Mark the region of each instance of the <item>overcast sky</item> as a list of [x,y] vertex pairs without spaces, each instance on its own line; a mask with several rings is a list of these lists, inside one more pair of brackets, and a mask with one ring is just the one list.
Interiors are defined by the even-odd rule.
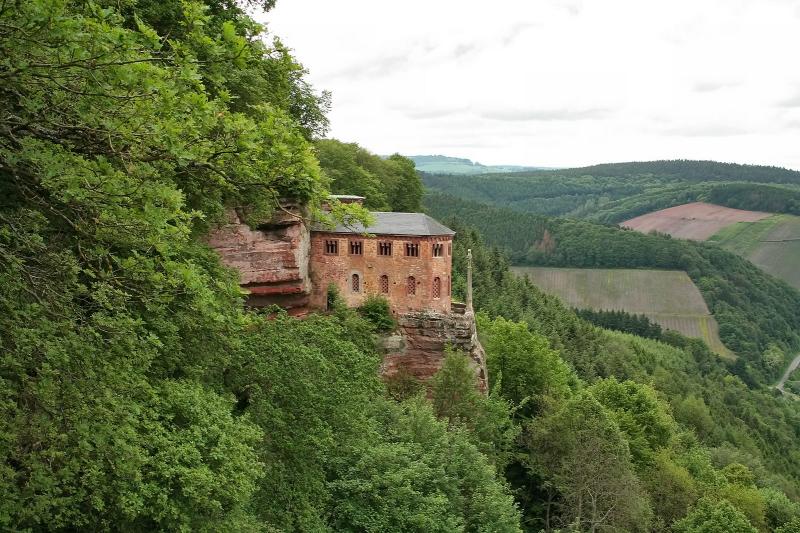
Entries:
[[278,0],[276,9],[258,17],[291,48],[308,69],[313,86],[333,92],[330,136],[346,141],[354,141],[379,154],[442,154],[469,158],[483,163],[566,167],[605,162],[683,158],[777,165],[800,169],[800,0],[674,0],[667,2],[640,0],[417,1],[337,0]]

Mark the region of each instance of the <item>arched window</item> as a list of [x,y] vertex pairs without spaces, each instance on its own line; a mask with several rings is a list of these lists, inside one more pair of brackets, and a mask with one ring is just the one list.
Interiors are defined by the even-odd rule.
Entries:
[[387,275],[382,275],[380,278],[380,292],[384,294],[388,294],[389,292],[389,279]]
[[354,273],[353,275],[352,273],[351,283],[352,291],[358,293],[356,292],[360,292],[360,279],[359,275]]
[[410,275],[407,279],[407,294],[411,296],[416,294],[416,281],[414,277]]
[[433,281],[432,291],[432,295],[433,299],[440,299],[441,295],[441,280],[439,277],[435,277]]

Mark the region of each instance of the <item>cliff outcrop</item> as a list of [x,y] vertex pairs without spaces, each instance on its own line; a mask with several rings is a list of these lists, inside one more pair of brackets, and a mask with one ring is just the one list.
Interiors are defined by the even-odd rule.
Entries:
[[241,287],[249,292],[248,305],[261,306],[276,304],[289,310],[305,308],[308,304],[310,289],[309,265],[310,243],[310,233],[301,216],[301,208],[287,206],[277,212],[268,223],[252,229],[242,222],[236,211],[231,210],[225,223],[210,233],[207,239],[208,244],[219,253],[224,264],[240,271]]
[[480,390],[485,392],[487,388],[486,356],[477,336],[474,314],[457,308],[452,313],[442,313],[430,311],[412,312],[398,316],[398,329],[396,333],[382,339],[383,363],[380,372],[388,378],[403,369],[416,378],[425,381],[432,377],[441,367],[444,360],[446,347],[449,346],[466,354],[471,358]]

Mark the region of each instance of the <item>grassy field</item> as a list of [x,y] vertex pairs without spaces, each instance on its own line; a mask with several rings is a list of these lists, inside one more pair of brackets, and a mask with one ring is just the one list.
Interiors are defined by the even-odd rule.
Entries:
[[511,267],[517,275],[526,275],[545,292],[559,296],[566,304],[576,308],[603,310],[623,310],[630,313],[644,315],[665,328],[676,330],[687,336],[701,338],[716,352],[724,356],[732,356],[731,352],[723,345],[719,337],[718,326],[697,288],[685,272],[674,271],[624,269],[593,269],[526,267]]
[[743,256],[767,272],[784,280],[796,288],[800,288],[800,217],[788,215],[775,215],[755,222],[741,222],[720,231],[709,240],[728,250]]

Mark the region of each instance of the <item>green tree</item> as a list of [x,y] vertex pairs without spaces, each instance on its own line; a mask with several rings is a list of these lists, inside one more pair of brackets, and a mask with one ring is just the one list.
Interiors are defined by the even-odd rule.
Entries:
[[422,183],[412,161],[398,154],[393,155],[385,159],[366,150],[355,143],[346,143],[333,139],[323,139],[316,142],[316,147],[321,167],[332,183],[332,191],[339,194],[352,194],[366,196],[365,205],[373,210],[389,210],[399,212],[417,212],[421,210],[421,200],[423,192]]
[[775,533],[800,533],[800,518],[794,518],[789,522],[775,529]]
[[[588,391],[582,391],[566,402],[553,414],[532,422],[529,427],[530,440],[529,445],[531,467],[538,470],[550,481],[560,496],[557,506],[561,525],[579,530],[596,531],[606,529],[632,531],[648,531],[652,515],[647,496],[634,473],[626,440],[613,418]],[[545,524],[548,529],[554,524]]]
[[404,212],[417,212],[422,210],[421,201],[423,194],[423,186],[413,161],[398,154],[392,154],[384,163],[388,171],[386,180],[387,195],[393,211]]
[[673,526],[672,531],[676,533],[756,533],[757,529],[750,524],[744,514],[726,500],[719,500],[701,499],[688,515]]
[[589,389],[597,400],[612,413],[616,422],[625,435],[629,446],[634,464],[641,467],[652,463],[654,455],[667,445],[674,432],[674,422],[669,415],[662,401],[658,399],[655,390],[646,385],[638,384],[630,380],[620,382],[613,378],[609,378],[594,383]]
[[233,274],[220,267],[218,257],[199,241],[205,229],[233,206],[243,207],[246,220],[254,225],[271,217],[278,198],[292,198],[317,208],[328,194],[304,126],[291,97],[282,102],[233,83],[247,69],[282,69],[260,44],[263,30],[231,2],[73,2],[38,0],[0,5],[0,93],[0,376],[0,435],[1,475],[0,526],[7,529],[86,530],[253,530],[259,527],[251,502],[267,476],[256,449],[267,434],[247,415],[239,414],[224,377],[253,318],[242,312],[240,290]]
[[485,395],[478,391],[476,370],[468,357],[462,353],[448,349],[442,367],[431,380],[432,404],[437,417],[445,419],[452,425],[458,427],[464,425],[470,432],[466,434],[473,437],[478,447],[501,472],[509,460],[513,444],[520,431],[519,427],[512,419],[511,406],[496,393]]
[[668,452],[664,451],[656,455],[654,463],[641,477],[651,498],[655,514],[663,524],[668,525],[685,516],[689,508],[695,503],[699,496],[699,489],[698,484],[687,468],[676,463],[670,456]]
[[437,421],[429,405],[418,399],[392,407],[382,426],[382,440],[372,444],[354,461],[348,464],[341,478],[330,483],[333,495],[332,526],[335,530],[381,531],[427,531],[510,532],[519,531],[519,514],[504,484],[496,479],[494,470],[462,431],[447,431],[447,424]]
[[514,405],[520,406],[518,414],[535,414],[570,395],[571,372],[555,351],[550,348],[545,338],[530,332],[527,325],[506,320],[500,317],[491,320],[485,315],[478,315],[477,319],[483,345],[487,354],[488,374],[499,381],[499,393]]

